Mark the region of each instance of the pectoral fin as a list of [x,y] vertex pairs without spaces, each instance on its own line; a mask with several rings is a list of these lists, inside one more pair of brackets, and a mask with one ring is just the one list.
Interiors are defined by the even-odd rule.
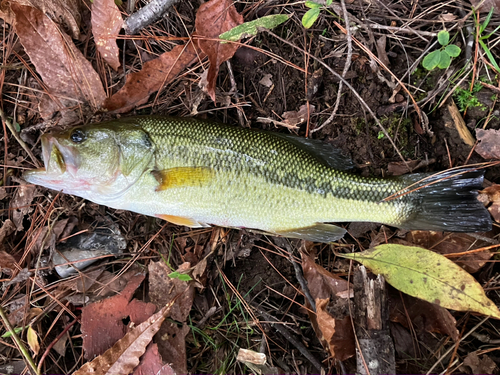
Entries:
[[165,215],[159,214],[155,216],[157,217],[177,225],[180,225],[190,227],[206,227],[209,225],[202,223],[200,223],[190,218],[176,216],[170,215]]
[[156,191],[160,191],[175,187],[192,186],[202,186],[208,182],[211,181],[214,176],[214,172],[211,168],[205,167],[178,167],[162,170],[156,170],[151,172],[159,184],[156,189]]
[[285,237],[296,238],[315,242],[319,242],[326,243],[335,241],[342,238],[347,231],[340,227],[330,224],[318,223],[312,226],[285,230],[274,231],[275,234],[280,235]]

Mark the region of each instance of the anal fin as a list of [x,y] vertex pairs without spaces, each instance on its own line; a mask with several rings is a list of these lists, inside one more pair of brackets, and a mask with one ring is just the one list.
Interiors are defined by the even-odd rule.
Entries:
[[296,238],[315,242],[319,242],[326,243],[335,241],[343,237],[347,231],[340,227],[330,224],[320,223],[311,226],[291,229],[284,230],[274,231],[275,234],[280,235],[285,237]]
[[200,223],[190,218],[183,217],[171,215],[156,214],[155,216],[162,219],[174,224],[179,225],[195,228],[193,227],[206,227],[209,225],[202,223]]

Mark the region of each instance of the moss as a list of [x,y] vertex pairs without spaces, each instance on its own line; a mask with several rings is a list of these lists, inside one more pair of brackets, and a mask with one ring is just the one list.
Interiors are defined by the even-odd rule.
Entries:
[[384,127],[387,131],[389,135],[393,140],[400,150],[401,153],[405,156],[410,156],[413,150],[407,150],[412,132],[412,124],[411,119],[407,117],[401,118],[401,116],[396,114],[392,114],[391,116],[381,118],[381,122]]

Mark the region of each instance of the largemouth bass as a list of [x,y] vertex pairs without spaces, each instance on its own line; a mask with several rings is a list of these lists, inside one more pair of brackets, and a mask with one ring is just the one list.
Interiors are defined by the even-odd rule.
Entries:
[[345,234],[346,230],[330,223],[336,222],[369,221],[409,229],[473,232],[491,230],[490,214],[476,198],[477,190],[482,188],[483,175],[481,171],[463,169],[446,171],[436,175],[416,174],[386,179],[366,178],[347,172],[353,164],[328,143],[272,132],[258,131],[195,119],[152,116],[128,118],[74,128],[66,131],[42,135],[42,148],[45,168],[25,172],[24,179],[28,182],[82,197],[99,204],[165,219],[175,224],[193,227],[216,226],[254,229],[272,234],[321,242],[335,241]]

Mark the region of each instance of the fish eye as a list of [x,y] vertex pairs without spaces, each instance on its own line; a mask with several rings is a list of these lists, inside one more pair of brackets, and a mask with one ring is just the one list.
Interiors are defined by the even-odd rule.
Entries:
[[83,142],[86,138],[84,131],[83,131],[80,129],[74,129],[70,135],[70,137],[71,141],[75,143],[79,143]]

